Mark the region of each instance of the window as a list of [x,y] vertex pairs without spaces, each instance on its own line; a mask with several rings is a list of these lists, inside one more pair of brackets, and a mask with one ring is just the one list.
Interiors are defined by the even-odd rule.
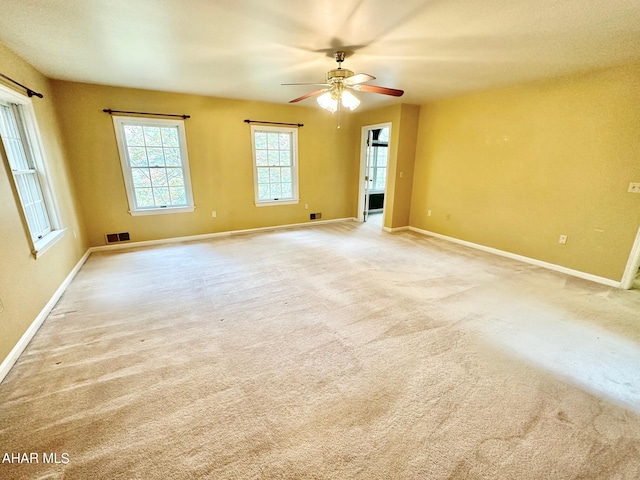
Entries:
[[254,173],[255,202],[257,206],[298,203],[297,150],[297,129],[290,128],[251,126]]
[[44,157],[31,100],[11,90],[1,87],[0,92],[0,135],[15,189],[21,205],[25,223],[30,236],[32,254],[37,258],[62,237],[64,230],[58,224],[56,212],[46,174]]
[[380,129],[373,130],[373,136],[371,148],[371,154],[369,175],[370,183],[370,191],[375,192],[384,192],[386,187],[386,178],[387,170],[389,131],[388,127]]
[[194,208],[190,179],[184,124],[183,120],[146,119],[114,116],[113,120],[131,215],[143,215],[169,213],[192,212]]

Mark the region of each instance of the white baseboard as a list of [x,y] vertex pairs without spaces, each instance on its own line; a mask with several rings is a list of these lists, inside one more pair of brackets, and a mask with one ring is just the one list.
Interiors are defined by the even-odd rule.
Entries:
[[383,230],[386,232],[392,233],[401,231],[405,231],[410,229],[411,228],[407,226],[403,226],[401,227],[392,227],[394,228],[387,227],[383,227]]
[[57,289],[53,295],[31,324],[7,356],[0,365],[0,383],[2,382],[11,369],[43,323],[66,289],[77,274],[90,255],[89,249],[78,262],[73,269]]
[[516,254],[477,244],[463,240],[410,226],[408,229],[414,232],[441,239],[454,243],[519,261],[548,269],[590,281],[617,288],[622,288],[621,282],[602,277],[546,262]]
[[290,228],[305,227],[323,224],[347,221],[357,221],[357,219],[352,217],[323,220],[318,220],[302,223],[280,225],[219,232],[204,234],[169,238],[153,240],[133,242],[127,242],[118,244],[90,247],[88,251],[90,253],[101,251],[116,250],[156,245],[202,240],[213,238],[251,233],[277,230]]

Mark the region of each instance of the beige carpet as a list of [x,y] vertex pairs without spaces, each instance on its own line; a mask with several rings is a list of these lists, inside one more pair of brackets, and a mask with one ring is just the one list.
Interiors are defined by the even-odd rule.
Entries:
[[[0,388],[0,453],[36,452],[40,463],[0,463],[0,478],[163,479],[640,479],[640,292],[617,290],[408,232],[388,235],[372,225],[345,222],[304,228],[234,236],[206,241],[92,255]],[[59,464],[43,463],[44,454],[56,453]]]

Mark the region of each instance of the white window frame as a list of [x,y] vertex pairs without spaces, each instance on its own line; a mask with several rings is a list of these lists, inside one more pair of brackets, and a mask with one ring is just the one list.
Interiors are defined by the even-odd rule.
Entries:
[[[195,208],[193,197],[188,156],[184,120],[174,119],[164,119],[118,116],[113,116],[114,128],[129,207],[129,213],[133,216],[180,213],[193,212]],[[142,126],[176,127],[178,132],[183,175],[187,204],[183,206],[156,206],[146,207],[137,205],[128,151],[124,135],[124,127],[129,125]]]
[[0,146],[8,171],[12,173],[11,182],[20,206],[21,215],[27,233],[32,255],[37,259],[47,251],[63,237],[66,230],[61,223],[58,209],[49,179],[46,155],[31,98],[30,98],[0,84],[0,102],[6,105],[15,105],[14,109],[20,110],[18,116],[13,115],[17,123],[21,142],[29,161],[33,164],[27,173],[33,175],[39,187],[39,193],[42,197],[36,200],[44,203],[45,214],[49,227],[39,232],[33,232],[28,220],[28,216],[23,201],[25,194],[21,189],[17,180],[17,176],[24,173],[13,169],[3,142],[0,141]]
[[[254,195],[255,203],[256,207],[282,205],[289,205],[299,203],[298,177],[298,128],[251,125],[251,132],[252,156],[253,164],[254,186]],[[256,155],[255,132],[270,132],[287,133],[291,135],[291,143],[290,141],[291,152],[292,198],[261,200],[259,197],[258,169]]]

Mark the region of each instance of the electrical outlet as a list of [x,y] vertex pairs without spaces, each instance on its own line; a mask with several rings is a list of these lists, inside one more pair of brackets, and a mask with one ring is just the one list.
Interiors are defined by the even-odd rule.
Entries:
[[632,182],[629,184],[628,191],[630,193],[640,193],[640,182]]
[[432,211],[430,209],[427,211],[427,215],[430,216],[432,215]]
[[560,235],[559,242],[559,243],[563,245],[566,244],[567,240],[567,236],[565,235]]
[[216,211],[212,211],[212,218],[216,218],[217,217],[217,213]]
[[310,208],[309,207],[308,203],[305,203],[304,208],[306,209]]

